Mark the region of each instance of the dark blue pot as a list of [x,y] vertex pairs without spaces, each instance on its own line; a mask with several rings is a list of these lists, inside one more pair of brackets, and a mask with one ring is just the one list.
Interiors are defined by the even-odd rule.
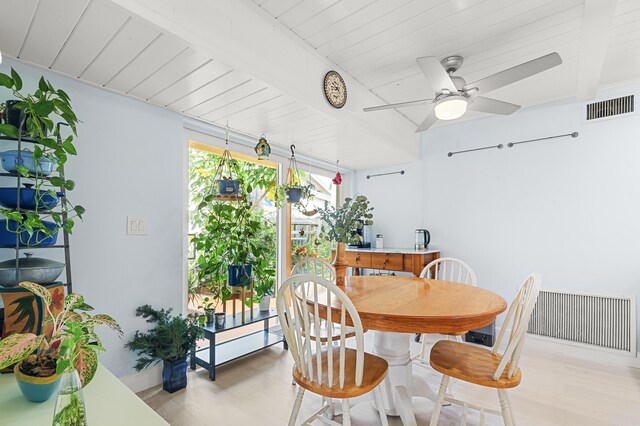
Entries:
[[290,188],[286,190],[286,194],[287,196],[286,201],[289,203],[296,203],[300,201],[302,194],[302,189],[300,188]]
[[[55,244],[57,240],[57,232],[52,235],[47,237],[44,233],[35,229],[31,237],[28,232],[24,231],[19,234],[20,244],[22,246],[47,246]],[[18,223],[12,220],[0,220],[0,246],[13,247],[16,243],[16,231],[18,227]],[[44,225],[51,230],[55,230],[56,226],[55,222],[43,221]]]
[[[56,198],[45,191],[37,191],[32,188],[20,188],[20,207],[24,209],[34,210],[36,206],[36,192],[40,198],[39,203],[39,210],[52,209],[57,206],[60,197],[64,196],[62,192],[57,192]],[[4,187],[0,189],[0,204],[5,207],[11,209],[17,208],[17,188],[13,187]]]
[[238,285],[248,286],[251,279],[252,265],[228,265],[228,285],[231,286],[240,286]]
[[219,192],[222,195],[234,195],[238,194],[239,190],[239,181],[235,180],[218,180]]
[[187,386],[187,377],[186,373],[187,367],[187,362],[185,358],[184,360],[170,361],[163,361],[163,370],[162,374],[163,384],[163,389],[169,393],[173,393]]

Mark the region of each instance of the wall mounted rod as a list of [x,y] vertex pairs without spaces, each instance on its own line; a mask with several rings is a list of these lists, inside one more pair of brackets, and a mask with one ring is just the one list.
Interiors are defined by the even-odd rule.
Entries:
[[572,136],[570,137],[574,138],[578,137],[579,133],[577,132],[573,132],[566,134],[558,135],[547,137],[540,138],[527,140],[516,142],[509,143],[506,145],[510,148],[514,147],[516,145],[546,140],[558,138]]
[[369,175],[366,176],[366,179],[370,179],[372,177],[382,176],[396,174],[404,175],[405,171],[403,170],[400,171],[384,173]]
[[497,148],[497,149],[501,149],[503,148],[503,144],[498,144],[498,145],[483,147],[466,150],[459,151],[453,152],[449,152],[446,156],[451,157],[456,154],[465,153],[470,152],[483,150]]

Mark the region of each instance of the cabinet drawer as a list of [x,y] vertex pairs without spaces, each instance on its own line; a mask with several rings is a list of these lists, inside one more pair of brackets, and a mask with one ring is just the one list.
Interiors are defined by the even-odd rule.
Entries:
[[371,253],[347,252],[346,253],[346,257],[348,265],[352,267],[356,267],[371,268]]
[[403,269],[403,254],[374,253],[371,256],[371,267],[374,269],[381,269],[399,271]]

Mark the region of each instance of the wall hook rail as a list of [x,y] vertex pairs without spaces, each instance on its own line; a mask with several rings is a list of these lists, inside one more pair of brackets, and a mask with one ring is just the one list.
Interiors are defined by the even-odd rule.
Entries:
[[546,137],[527,140],[525,140],[517,142],[512,142],[507,144],[508,147],[511,148],[517,145],[522,144],[540,141],[558,138],[571,136],[573,138],[577,138],[579,134],[578,132],[573,132],[571,133],[558,135]]
[[397,174],[404,175],[405,171],[403,170],[400,171],[384,173],[369,175],[366,176],[366,179],[370,179],[372,177],[384,176],[389,175]]
[[[553,139],[557,138],[568,137],[577,138],[580,134],[577,132],[570,133],[564,134],[526,140],[515,142],[511,142],[507,144],[507,147],[512,148],[517,145],[540,141]],[[501,144],[489,146],[465,150],[450,152],[448,152],[447,156],[450,157],[457,154],[465,153],[483,150],[492,149],[503,149],[505,145]]]
[[491,149],[498,148],[496,149],[501,149],[504,147],[503,144],[498,144],[498,145],[483,147],[466,150],[457,151],[453,152],[449,152],[446,156],[451,157],[454,155],[462,153],[466,153],[476,151]]

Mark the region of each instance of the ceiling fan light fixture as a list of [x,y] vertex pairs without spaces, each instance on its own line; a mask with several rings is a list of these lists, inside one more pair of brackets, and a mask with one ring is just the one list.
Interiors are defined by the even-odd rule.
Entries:
[[438,100],[435,104],[434,110],[437,118],[441,120],[451,120],[456,119],[464,115],[467,109],[468,103],[467,98],[462,95],[451,95]]

